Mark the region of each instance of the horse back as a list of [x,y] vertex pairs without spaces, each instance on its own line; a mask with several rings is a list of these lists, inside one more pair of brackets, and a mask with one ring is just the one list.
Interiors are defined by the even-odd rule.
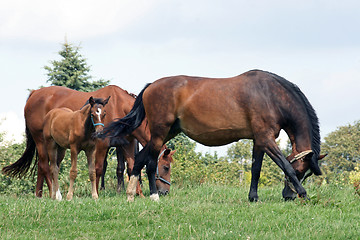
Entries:
[[75,111],[83,107],[87,100],[92,96],[96,98],[106,98],[111,95],[110,100],[106,107],[107,116],[104,120],[106,125],[114,119],[125,116],[130,110],[134,101],[133,97],[129,95],[126,91],[114,85],[108,86],[93,92],[80,92],[65,87],[55,86],[45,87],[31,92],[24,109],[24,113],[27,126],[30,128],[31,132],[35,132],[39,131],[41,132],[44,119],[46,114],[51,110],[57,108],[65,107]]
[[295,97],[286,90],[270,73],[254,70],[245,73],[235,77],[227,78],[208,78],[184,76],[177,76],[164,78],[156,81],[145,90],[143,95],[144,103],[149,121],[166,126],[172,123],[177,123],[179,128],[190,137],[199,142],[208,145],[220,145],[232,142],[242,138],[246,138],[253,139],[259,131],[265,132],[272,131],[271,134],[277,136],[280,130],[286,123],[288,113],[292,111],[291,108],[296,108],[296,104],[293,99]]

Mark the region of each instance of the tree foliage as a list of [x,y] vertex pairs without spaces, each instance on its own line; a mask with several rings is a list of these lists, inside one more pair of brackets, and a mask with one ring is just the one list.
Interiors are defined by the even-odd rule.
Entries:
[[91,68],[87,65],[86,60],[80,53],[80,47],[75,47],[65,41],[62,47],[62,49],[58,52],[62,59],[58,61],[56,60],[50,61],[51,66],[44,66],[44,69],[47,70],[48,81],[51,85],[64,86],[79,91],[89,92],[94,91],[105,86],[110,82],[102,79],[95,81],[89,81],[93,78],[89,74]]
[[[241,140],[229,147],[227,153],[227,157],[229,162],[235,162],[239,163],[241,169],[244,173],[243,175],[245,179],[244,179],[246,183],[249,183],[251,178],[252,155],[253,147],[253,140]],[[279,183],[283,178],[284,176],[280,168],[265,154],[262,166],[261,175],[259,181],[259,185],[271,185]]]
[[321,163],[321,167],[324,171],[326,175],[328,181],[343,181],[343,179],[347,180],[350,172],[355,171],[355,167],[359,167],[360,161],[360,121],[356,121],[353,125],[349,124],[345,126],[338,127],[335,131],[331,132],[326,138],[325,136],[325,141],[322,146],[322,150],[328,154],[325,160]]

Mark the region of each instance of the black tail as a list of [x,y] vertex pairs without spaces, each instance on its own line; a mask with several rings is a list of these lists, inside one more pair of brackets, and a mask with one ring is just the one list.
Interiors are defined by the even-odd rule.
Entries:
[[[36,151],[36,145],[34,140],[27,126],[25,130],[26,134],[26,147],[25,151],[19,160],[18,160],[12,164],[3,168],[2,170],[3,174],[13,177],[17,177],[21,178],[27,175],[28,170],[29,171],[32,161],[33,158]],[[30,170],[30,175],[34,172],[37,160],[37,157],[31,172]]]
[[137,128],[139,127],[145,118],[145,111],[143,103],[143,93],[150,84],[147,84],[137,97],[133,106],[131,110],[124,118],[115,120],[108,126],[104,128],[103,133],[99,135],[100,138],[104,138],[109,137],[111,142],[122,143],[122,144],[128,142],[123,138],[127,135],[133,132]]

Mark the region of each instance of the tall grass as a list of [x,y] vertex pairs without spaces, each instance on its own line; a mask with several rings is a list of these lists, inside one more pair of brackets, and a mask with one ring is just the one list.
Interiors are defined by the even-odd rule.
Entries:
[[[342,187],[327,185],[323,186],[307,185],[307,189],[310,194],[311,201],[304,202],[300,199],[290,202],[284,202],[281,198],[281,186],[267,187],[259,189],[260,202],[254,203],[248,202],[247,198],[248,188],[239,187],[212,185],[202,185],[194,187],[172,187],[170,196],[160,197],[160,202],[152,202],[148,197],[144,199],[138,198],[132,203],[127,203],[125,194],[116,194],[112,189],[101,192],[99,201],[91,200],[90,195],[77,197],[70,201],[57,202],[47,198],[39,199],[29,194],[21,196],[8,194],[0,196],[0,239],[359,239],[360,233],[360,200],[351,187]],[[145,188],[145,195],[149,196],[149,191]]]

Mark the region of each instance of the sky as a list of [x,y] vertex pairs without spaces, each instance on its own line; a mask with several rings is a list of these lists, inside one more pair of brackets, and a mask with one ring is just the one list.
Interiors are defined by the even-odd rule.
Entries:
[[[59,59],[59,52],[65,39],[75,46],[81,46],[80,52],[92,69],[90,74],[96,79],[104,78],[130,92],[138,93],[145,85],[162,77],[177,75],[185,75],[209,77],[232,77],[252,69],[259,69],[275,73],[298,85],[308,98],[318,114],[322,138],[340,126],[351,124],[360,119],[360,1],[308,0],[299,1],[287,0],[256,0],[252,1],[238,0],[105,0],[101,1],[85,0],[65,0],[61,1],[43,0],[1,0],[0,5],[0,74],[1,78],[0,97],[1,101],[0,119],[6,118],[0,126],[0,131],[6,131],[15,139],[24,132],[23,109],[29,93],[28,89],[36,89],[40,86],[48,86],[45,65],[50,65],[50,61]],[[222,150],[226,148],[212,148],[209,152]]]

